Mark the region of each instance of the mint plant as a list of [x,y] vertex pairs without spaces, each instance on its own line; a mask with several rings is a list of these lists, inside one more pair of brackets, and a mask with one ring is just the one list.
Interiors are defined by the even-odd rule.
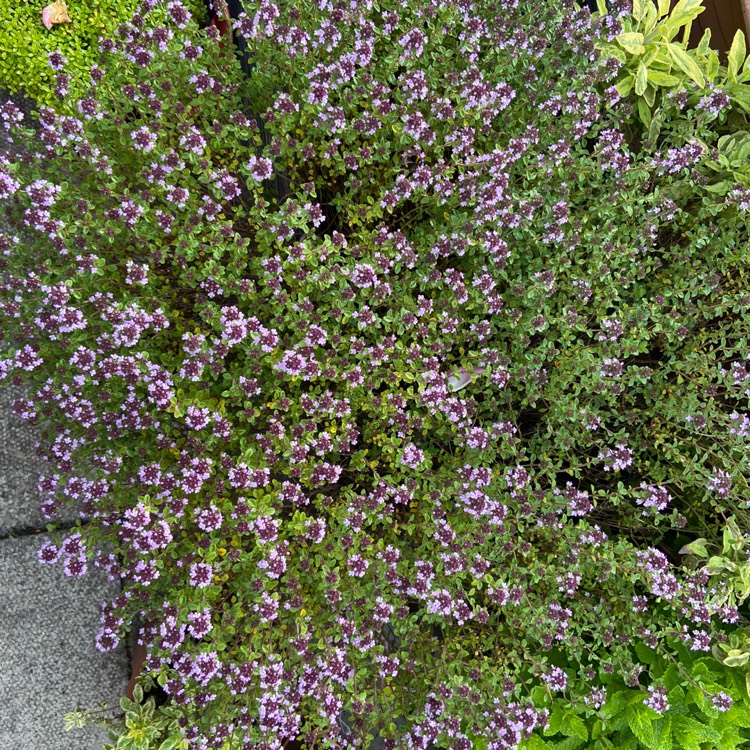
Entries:
[[[714,541],[717,517],[731,514],[746,526],[748,355],[746,265],[748,190],[739,182],[722,197],[708,190],[708,157],[728,114],[670,101],[658,140],[629,136],[619,125],[633,111],[614,86],[620,62],[595,54],[597,26],[570,2],[540,10],[536,3],[440,2],[248,2],[235,30],[245,39],[253,75],[246,81],[230,48],[196,27],[179,1],[148,0],[131,22],[103,42],[86,97],[41,109],[31,124],[9,103],[0,118],[25,153],[0,162],[0,196],[9,225],[0,239],[2,378],[30,387],[14,411],[40,426],[40,454],[51,466],[39,483],[49,519],[70,503],[81,508],[81,523],[39,550],[39,559],[77,577],[94,564],[122,583],[122,595],[103,603],[98,647],[115,649],[137,616],[149,624],[138,634],[149,655],[143,677],[164,687],[185,744],[198,748],[277,748],[297,737],[308,747],[360,748],[377,730],[389,748],[513,748],[550,722],[546,699],[596,700],[602,679],[650,668],[630,643],[674,653],[673,641],[706,653],[742,615],[737,606],[717,602],[710,575],[682,566],[670,546],[676,533]],[[49,59],[65,97],[65,55]],[[650,710],[667,710],[655,671]]]
[[653,678],[658,681],[665,696],[658,711],[654,710],[654,694],[658,695],[656,688],[650,690],[639,683],[639,675],[634,674],[627,680],[614,676],[605,676],[597,698],[572,705],[559,698],[550,703],[551,712],[547,727],[522,743],[523,750],[561,749],[576,750],[612,749],[655,750],[666,747],[700,750],[708,746],[716,748],[744,748],[750,738],[750,699],[743,679],[737,671],[722,665],[712,658],[674,642],[676,661],[638,643],[634,647]]

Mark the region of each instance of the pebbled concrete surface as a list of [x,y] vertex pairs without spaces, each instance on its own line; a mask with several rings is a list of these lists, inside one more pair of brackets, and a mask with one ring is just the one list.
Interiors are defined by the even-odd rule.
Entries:
[[101,750],[106,739],[106,732],[96,727],[64,731],[63,715],[80,707],[94,708],[101,701],[117,702],[126,689],[128,668],[124,649],[111,654],[101,654],[95,649],[94,638],[98,628],[100,601],[117,595],[117,584],[109,582],[102,571],[94,569],[81,578],[66,578],[60,566],[43,566],[37,562],[36,551],[48,535],[35,535],[26,537],[0,540],[0,579],[3,583],[3,605],[0,609],[0,690],[0,750]]
[[[39,497],[36,489],[37,475],[44,464],[35,458],[33,428],[10,413],[10,403],[20,393],[3,385],[0,393],[0,750],[101,750],[107,739],[107,731],[94,727],[64,731],[63,715],[80,707],[94,709],[102,700],[114,705],[125,692],[129,672],[124,645],[112,654],[100,654],[93,641],[99,628],[100,602],[118,595],[118,584],[109,582],[103,571],[93,568],[82,578],[66,578],[61,565],[47,566],[37,562],[36,552],[49,535],[36,532],[37,526],[44,530],[45,522],[39,510]],[[73,520],[76,511],[68,511]]]
[[[0,389],[0,538],[17,533],[26,533],[33,530],[45,531],[48,522],[42,514],[40,508],[41,498],[37,488],[38,475],[45,472],[46,464],[35,456],[35,438],[32,425],[10,413],[13,401],[25,394],[20,388],[3,385]],[[59,518],[62,522],[73,523],[79,515],[74,509],[62,509]]]

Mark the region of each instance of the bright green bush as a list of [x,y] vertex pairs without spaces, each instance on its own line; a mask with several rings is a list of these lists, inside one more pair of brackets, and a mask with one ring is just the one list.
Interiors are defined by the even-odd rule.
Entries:
[[[138,0],[70,0],[67,9],[72,22],[59,24],[47,31],[41,20],[41,11],[51,0],[0,1],[0,87],[13,92],[21,90],[38,102],[55,107],[58,101],[55,91],[55,77],[47,62],[47,55],[59,49],[67,59],[66,74],[71,76],[70,93],[81,95],[89,84],[89,68],[99,58],[98,39],[109,37],[118,25],[131,17],[138,5]],[[206,10],[202,0],[193,0],[186,3],[199,22],[205,20]]]

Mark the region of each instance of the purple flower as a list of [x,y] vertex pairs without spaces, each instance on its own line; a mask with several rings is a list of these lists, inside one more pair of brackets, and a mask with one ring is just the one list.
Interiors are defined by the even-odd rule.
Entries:
[[212,583],[213,569],[210,564],[198,562],[191,565],[189,576],[190,584],[199,588],[203,588],[208,586]]
[[712,703],[715,709],[721,712],[725,712],[731,709],[734,700],[726,693],[722,691],[712,696]]
[[53,52],[48,54],[48,64],[51,69],[56,72],[60,71],[64,68],[68,61],[63,55],[59,49]]
[[366,571],[369,566],[369,561],[364,558],[361,554],[353,554],[347,561],[347,565],[349,569],[349,575],[351,576],[360,578],[364,576]]
[[200,529],[207,533],[217,530],[221,527],[223,520],[223,515],[213,506],[209,506],[211,507],[201,510],[196,509],[195,514],[197,524]]
[[273,164],[270,159],[263,157],[260,158],[252,156],[246,166],[253,179],[260,182],[271,177],[273,170]]
[[136,130],[131,133],[131,138],[134,142],[135,147],[142,152],[147,153],[154,149],[158,137],[145,126],[143,126],[137,130]]
[[598,459],[605,462],[603,469],[607,472],[624,470],[632,464],[633,460],[632,450],[622,443],[614,449],[607,448],[600,452]]
[[725,498],[729,496],[733,484],[731,475],[722,469],[714,468],[713,473],[713,477],[709,480],[708,485],[709,490],[716,493],[721,498]]
[[659,687],[649,686],[648,691],[650,693],[650,697],[644,699],[643,703],[657,713],[662,714],[670,708],[667,699],[666,689],[663,687]]
[[542,680],[548,684],[553,691],[560,692],[565,690],[567,686],[567,674],[560,668],[553,665],[542,675]]
[[665,487],[649,485],[644,482],[639,487],[645,492],[647,496],[637,498],[636,502],[645,508],[660,512],[665,510],[672,498]]
[[61,555],[61,551],[52,541],[46,541],[39,549],[37,552],[37,559],[44,564],[53,564],[58,561]]
[[413,444],[409,444],[404,449],[401,459],[402,464],[414,470],[418,469],[421,464],[425,459],[425,455],[423,451],[419,449]]
[[187,629],[191,636],[200,640],[212,630],[211,615],[211,609],[205,608],[200,612],[190,612],[188,615],[189,624]]

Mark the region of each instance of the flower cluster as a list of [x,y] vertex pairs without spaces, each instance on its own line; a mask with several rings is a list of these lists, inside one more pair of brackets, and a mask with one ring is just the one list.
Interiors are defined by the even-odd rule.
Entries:
[[[698,532],[716,512],[744,512],[737,498],[747,483],[748,387],[743,257],[732,249],[748,243],[744,203],[719,200],[692,177],[716,139],[692,110],[670,115],[656,144],[621,129],[622,103],[612,94],[612,66],[595,58],[591,17],[568,2],[529,14],[526,2],[409,2],[248,0],[235,28],[254,63],[247,81],[231,49],[198,30],[179,0],[146,0],[138,15],[103,46],[88,96],[62,114],[42,107],[32,128],[10,104],[0,109],[0,120],[28,153],[0,159],[0,199],[10,227],[0,232],[0,378],[29,387],[14,411],[40,424],[40,454],[51,466],[39,484],[47,517],[72,504],[83,511],[80,528],[41,547],[39,558],[80,576],[91,563],[121,581],[123,594],[103,607],[98,648],[115,649],[136,616],[148,624],[139,634],[192,748],[279,747],[292,739],[343,750],[377,729],[391,748],[469,747],[469,736],[484,737],[490,750],[512,750],[548,721],[538,691],[602,703],[591,681],[599,674],[648,670],[631,644],[640,636],[656,648],[677,630],[703,651],[731,612],[712,608],[707,576],[669,564],[665,524],[688,515]],[[647,706],[668,710],[662,689],[652,688]]]

